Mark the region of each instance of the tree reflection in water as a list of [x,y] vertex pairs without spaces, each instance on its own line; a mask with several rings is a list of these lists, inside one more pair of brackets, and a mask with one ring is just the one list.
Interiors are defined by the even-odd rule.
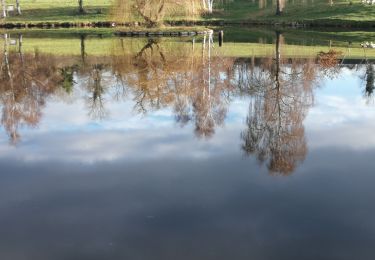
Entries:
[[18,42],[19,44],[17,52],[10,52],[8,35],[4,34],[4,43],[2,56],[2,64],[0,73],[0,97],[2,108],[2,113],[1,122],[9,136],[11,144],[18,144],[20,137],[18,129],[23,125],[34,127],[38,124],[41,118],[42,110],[45,104],[45,98],[54,91],[56,86],[56,82],[62,82],[61,76],[57,68],[57,60],[55,56],[40,54],[37,49],[33,54],[24,54],[22,51],[22,38],[19,37]]
[[211,33],[203,38],[202,43],[198,46],[194,39],[192,44],[182,44],[175,50],[167,43],[161,44],[159,40],[150,39],[136,55],[129,55],[127,48],[122,50],[122,46],[115,46],[113,58],[114,71],[123,84],[127,85],[133,93],[136,112],[145,114],[150,110],[155,110],[166,107],[173,107],[176,121],[182,126],[194,120],[196,136],[210,137],[214,132],[215,127],[223,124],[229,102],[229,94],[232,88],[228,80],[233,62],[233,58],[221,59],[211,55],[213,41]]
[[[242,148],[246,154],[256,156],[261,163],[265,163],[271,173],[290,174],[305,158],[307,150],[303,121],[314,100],[314,90],[323,77],[333,77],[339,73],[340,67],[337,52],[320,53],[317,57],[307,58],[284,58],[282,53],[283,35],[276,31],[275,51],[273,56],[255,59],[222,57],[214,53],[212,34],[208,34],[202,38],[176,44],[164,39],[145,39],[134,42],[117,39],[112,46],[112,55],[105,57],[90,57],[86,51],[86,36],[80,36],[80,44],[81,56],[77,57],[63,58],[58,56],[42,54],[38,52],[23,54],[20,37],[18,49],[9,51],[9,41],[5,34],[0,81],[0,98],[2,109],[1,121],[13,145],[21,138],[18,130],[21,125],[35,126],[39,123],[46,98],[53,94],[57,96],[64,92],[69,96],[77,86],[84,90],[88,113],[92,118],[103,120],[110,113],[105,109],[106,99],[117,100],[133,97],[135,112],[142,114],[164,108],[172,108],[176,122],[182,127],[190,123],[195,126],[195,134],[199,137],[209,138],[215,133],[215,129],[224,123],[231,97],[245,95],[250,98],[249,113],[247,119],[247,129],[242,132]],[[373,65],[368,65],[366,71],[366,93],[373,94],[374,84],[374,72]]]
[[[319,81],[320,76],[315,58],[307,59],[293,59],[291,60],[282,58],[282,46],[283,39],[281,33],[276,32],[275,54],[273,58],[269,58],[263,59],[258,67],[248,66],[240,72],[246,76],[241,76],[239,88],[251,97],[249,112],[247,119],[247,129],[240,134],[243,141],[242,148],[246,154],[256,156],[260,163],[267,163],[268,168],[271,173],[279,173],[285,175],[292,173],[298,164],[304,161],[307,151],[307,147],[304,130],[303,121],[306,116],[308,110],[313,104],[313,91]],[[332,67],[338,67],[336,62]]]
[[367,103],[369,103],[373,102],[374,93],[375,87],[375,73],[374,64],[373,64],[370,62],[366,62],[366,69],[364,74],[361,78],[364,82],[364,91],[363,91],[365,99],[366,99]]

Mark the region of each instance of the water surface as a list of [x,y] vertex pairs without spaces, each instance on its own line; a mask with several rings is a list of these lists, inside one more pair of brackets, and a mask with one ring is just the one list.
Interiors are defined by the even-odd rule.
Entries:
[[11,35],[4,41],[0,87],[1,117],[0,144],[0,255],[2,259],[342,259],[373,259],[375,238],[373,173],[375,140],[373,136],[375,109],[373,97],[374,79],[373,51],[360,49],[357,44],[345,42],[333,43],[323,38],[315,45],[298,45],[296,38],[283,33],[269,32],[269,40],[249,41],[227,41],[221,49],[210,37],[174,39],[139,39],[99,38],[86,35],[74,38],[45,37],[43,41],[27,36]]

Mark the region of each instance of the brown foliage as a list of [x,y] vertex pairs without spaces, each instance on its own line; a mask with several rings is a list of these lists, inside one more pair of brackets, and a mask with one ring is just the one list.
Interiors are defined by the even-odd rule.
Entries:
[[18,129],[21,125],[25,125],[33,127],[37,125],[41,117],[42,108],[45,104],[45,98],[55,90],[56,84],[62,81],[61,76],[57,68],[55,57],[48,55],[43,55],[38,53],[25,55],[21,53],[8,52],[3,53],[3,64],[0,76],[0,101],[2,105],[2,113],[1,122],[9,136],[11,144],[16,144],[19,139]]
[[152,27],[157,26],[162,24],[165,17],[179,16],[179,17],[188,15],[190,19],[195,16],[203,12],[202,3],[200,0],[116,0],[112,13],[113,19],[122,22],[126,22],[142,20],[149,26]]

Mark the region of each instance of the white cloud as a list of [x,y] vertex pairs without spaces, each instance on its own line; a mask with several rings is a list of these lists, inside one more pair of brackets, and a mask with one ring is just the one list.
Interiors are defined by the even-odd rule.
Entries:
[[[75,91],[70,103],[53,99],[49,100],[43,112],[42,120],[36,129],[24,128],[20,130],[22,139],[17,148],[10,146],[3,129],[1,130],[0,149],[0,158],[15,158],[26,161],[33,161],[54,160],[90,163],[98,161],[131,160],[144,160],[165,158],[169,159],[178,158],[204,159],[213,156],[227,154],[237,154],[241,156],[241,145],[240,134],[246,127],[245,122],[248,111],[248,99],[238,98],[231,101],[225,126],[216,128],[216,133],[211,140],[201,140],[194,136],[194,125],[189,125],[181,129],[175,122],[173,110],[166,108],[150,112],[146,115],[137,115],[134,111],[134,103],[130,96],[124,101],[106,103],[106,108],[110,113],[110,117],[102,121],[93,121],[88,115],[83,92]],[[342,147],[346,149],[369,149],[375,147],[375,136],[372,131],[375,127],[375,105],[367,105],[358,86],[358,79],[352,71],[346,71],[337,79],[324,82],[325,87],[316,90],[316,104],[309,112],[304,124],[310,150],[325,147]]]

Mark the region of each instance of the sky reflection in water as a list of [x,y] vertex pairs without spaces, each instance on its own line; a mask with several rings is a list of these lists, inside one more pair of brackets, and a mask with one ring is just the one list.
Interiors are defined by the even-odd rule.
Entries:
[[[46,96],[38,125],[34,128],[23,125],[18,128],[20,138],[16,145],[9,144],[9,133],[3,127],[0,132],[0,228],[0,259],[294,259],[373,259],[375,234],[373,216],[374,212],[373,167],[375,138],[373,137],[375,105],[364,93],[366,66],[350,69],[344,65],[332,79],[322,76],[314,86],[305,85],[305,91],[297,95],[295,81],[287,81],[293,67],[286,61],[282,62],[284,94],[289,97],[289,90],[296,95],[295,99],[285,98],[282,102],[290,102],[281,110],[286,119],[275,121],[266,113],[258,113],[266,107],[273,108],[277,99],[273,87],[268,90],[243,87],[242,92],[232,86],[239,86],[238,73],[241,63],[232,66],[234,73],[224,74],[222,66],[215,72],[222,80],[212,82],[213,88],[229,89],[230,97],[212,92],[212,106],[218,114],[225,110],[223,122],[215,116],[213,132],[201,133],[196,129],[207,129],[197,125],[204,117],[206,109],[201,95],[206,85],[200,85],[202,92],[190,93],[186,102],[189,120],[183,127],[176,114],[176,103],[165,101],[166,93],[157,106],[147,105],[147,113],[140,113],[135,105],[140,88],[129,89],[124,98],[114,101],[115,88],[107,88],[102,97],[106,117],[92,118],[89,99],[93,97],[86,83],[94,79],[81,71],[74,74],[75,86],[71,93],[57,92]],[[266,157],[264,164],[259,164],[260,146],[247,155],[243,148],[249,127],[249,119],[267,120]],[[267,64],[273,58],[260,61],[248,75],[253,75],[263,70],[256,82],[273,78],[275,69],[272,65],[267,79]],[[272,139],[274,122],[284,124],[288,131],[278,139]],[[279,150],[293,158],[290,164],[281,164],[272,169],[271,157],[278,163],[285,163],[284,157],[277,157]],[[112,81],[113,74],[107,68],[102,70],[103,80]],[[138,67],[150,61],[158,63],[147,53],[143,61],[137,60]],[[230,84],[225,83],[225,75],[234,75]],[[96,67],[90,63],[89,74],[95,73]],[[298,102],[307,99],[313,102],[307,106]],[[296,68],[308,63],[304,60],[296,63]],[[200,68],[204,77],[208,68]],[[137,81],[127,78],[127,84]],[[166,82],[174,87],[169,77]],[[277,142],[285,137],[288,142]]]

